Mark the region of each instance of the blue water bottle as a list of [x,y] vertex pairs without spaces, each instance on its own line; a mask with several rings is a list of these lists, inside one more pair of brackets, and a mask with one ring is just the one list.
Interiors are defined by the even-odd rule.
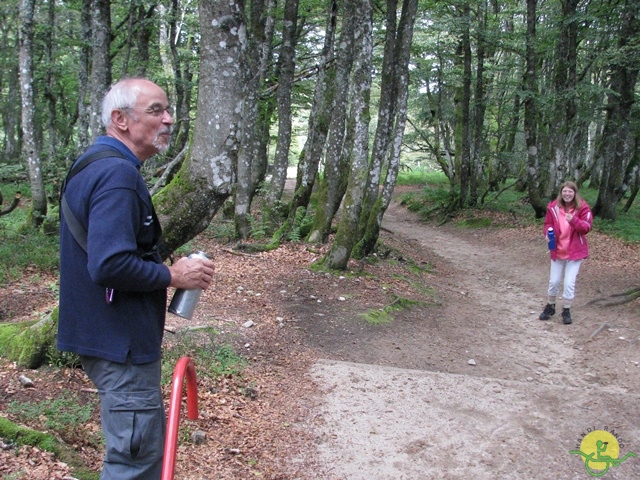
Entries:
[[548,246],[549,250],[554,250],[556,247],[556,243],[554,230],[551,226],[548,230]]

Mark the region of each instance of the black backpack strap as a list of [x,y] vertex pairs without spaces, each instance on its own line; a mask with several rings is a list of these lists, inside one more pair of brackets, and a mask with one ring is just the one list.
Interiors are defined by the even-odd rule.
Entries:
[[60,202],[60,211],[63,218],[64,218],[71,233],[74,238],[84,251],[87,252],[87,230],[80,223],[70,209],[68,203],[63,195]]
[[119,151],[113,148],[107,148],[87,155],[79,161],[74,163],[62,184],[61,195],[63,195],[69,181],[83,169],[93,162],[105,158],[112,157],[126,158]]
[[87,251],[87,231],[75,216],[71,210],[65,197],[65,193],[66,187],[70,180],[82,170],[90,164],[98,160],[110,157],[114,157],[125,158],[117,149],[109,148],[88,155],[83,158],[74,164],[67,175],[62,185],[60,199],[60,211],[61,215],[65,220],[74,238],[86,253]]

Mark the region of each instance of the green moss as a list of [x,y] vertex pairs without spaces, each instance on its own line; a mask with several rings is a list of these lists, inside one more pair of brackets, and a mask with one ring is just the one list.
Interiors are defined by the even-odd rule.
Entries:
[[0,324],[0,355],[9,358],[13,351],[13,339],[17,337],[22,332],[25,327],[33,324],[35,322],[29,322],[25,323],[4,323]]
[[176,201],[175,195],[183,196],[185,193],[189,193],[195,190],[194,184],[188,178],[188,165],[190,164],[189,157],[189,152],[180,169],[171,180],[171,182],[161,189],[153,198],[154,205],[163,204],[166,202]]
[[484,217],[475,217],[471,218],[464,219],[457,223],[458,226],[466,228],[486,228],[491,226],[492,222],[490,218]]
[[385,309],[379,310],[373,309],[366,312],[360,314],[360,316],[364,318],[366,322],[373,325],[387,324],[393,322],[393,318]]
[[37,322],[32,321],[17,323],[0,324],[0,354],[10,360],[16,361],[18,365],[33,369],[37,368],[44,363],[47,351],[54,342],[57,329],[58,310],[54,309],[50,314],[46,314]]
[[43,433],[20,426],[0,416],[0,437],[7,439],[18,445],[30,445],[55,454],[57,455],[61,450],[60,444],[56,438],[49,434]]
[[396,295],[392,295],[392,302],[381,309],[372,309],[359,315],[367,321],[366,322],[374,325],[390,323],[394,320],[392,313],[400,311],[412,309],[413,307],[420,306],[425,306],[426,302],[400,297]]
[[22,426],[17,425],[5,418],[0,417],[0,437],[9,442],[20,446],[25,445],[33,446],[45,451],[53,453],[59,460],[68,464],[74,471],[74,477],[80,480],[98,480],[101,473],[92,471],[83,464],[82,460],[72,448],[66,446],[58,441],[53,435],[36,431]]

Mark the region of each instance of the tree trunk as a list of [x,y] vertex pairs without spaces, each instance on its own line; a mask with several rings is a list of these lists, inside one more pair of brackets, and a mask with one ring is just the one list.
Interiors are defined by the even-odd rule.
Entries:
[[243,106],[244,57],[245,49],[245,28],[240,4],[236,2],[217,2],[213,0],[201,0],[199,4],[201,32],[200,55],[200,76],[198,88],[198,111],[190,153],[173,181],[153,199],[164,229],[164,238],[168,251],[173,251],[194,237],[206,228],[215,214],[231,194],[234,186],[238,150],[240,145],[241,117]]
[[[635,101],[635,88],[639,70],[637,64],[625,61],[627,59],[620,59],[609,67],[611,72],[609,92],[607,96],[606,117],[602,139],[600,143],[598,156],[603,158],[603,174],[597,200],[593,210],[594,215],[598,215],[603,218],[614,220],[617,215],[617,204],[628,188],[627,167],[630,157],[629,124],[632,107]],[[630,45],[640,26],[638,19],[635,15],[635,5],[625,4],[621,13],[622,23],[618,39],[618,47],[622,53]]]
[[394,71],[396,90],[396,101],[395,130],[389,133],[394,135],[391,139],[391,146],[387,171],[383,189],[366,218],[366,230],[361,240],[353,250],[353,258],[361,258],[373,252],[378,239],[383,217],[391,202],[400,164],[402,144],[407,116],[408,89],[409,83],[409,64],[414,27],[418,5],[418,0],[404,0],[398,31],[398,35],[395,43],[394,64]]
[[385,40],[381,74],[380,101],[376,131],[374,138],[371,156],[368,186],[363,204],[363,233],[369,215],[378,196],[383,164],[388,157],[389,147],[391,141],[397,103],[397,79],[395,70],[397,61],[394,57],[397,48],[396,41],[398,27],[397,22],[397,10],[398,0],[387,0],[386,5]]
[[463,5],[463,31],[461,43],[463,71],[462,88],[460,102],[458,106],[459,112],[457,116],[460,122],[456,129],[459,132],[457,145],[456,149],[460,159],[460,192],[458,202],[459,208],[464,208],[467,204],[469,192],[470,178],[472,171],[470,153],[470,115],[471,93],[471,51],[469,26],[470,18],[470,9],[468,1],[465,1]]
[[[276,103],[273,98],[266,96],[266,98],[260,98],[258,106],[258,116],[256,127],[255,147],[257,151],[257,156],[251,160],[251,190],[252,196],[263,185],[266,177],[268,166],[268,152],[270,140],[270,132],[272,119],[276,107]],[[273,53],[272,48],[272,44],[275,28],[275,23],[274,12],[277,6],[275,0],[269,0],[267,17],[265,27],[265,39],[261,47],[261,61],[265,64],[261,67],[265,70],[264,77],[267,78],[270,76],[270,71]]]
[[289,219],[291,224],[294,216],[299,207],[307,208],[311,197],[324,147],[326,143],[332,113],[331,106],[333,98],[329,88],[329,69],[334,60],[334,50],[338,5],[336,0],[331,0],[325,35],[323,50],[320,55],[317,70],[317,76],[314,95],[314,100],[310,114],[308,126],[308,136],[303,151],[302,159],[299,164],[295,190],[289,209]]
[[111,38],[111,16],[110,14],[111,0],[93,0],[92,7],[92,66],[90,82],[91,86],[90,124],[91,142],[93,142],[97,136],[101,135],[103,131],[101,120],[101,103],[103,98],[111,83],[111,58],[110,54]]
[[577,150],[575,146],[575,125],[576,107],[575,96],[576,80],[577,26],[576,11],[578,4],[578,0],[562,0],[562,13],[556,50],[554,82],[555,101],[549,123],[550,144],[552,149],[548,171],[548,176],[545,183],[544,192],[546,197],[551,198],[556,194],[559,186],[564,180],[571,178]]
[[472,136],[473,140],[470,157],[470,186],[469,205],[474,206],[478,203],[478,186],[482,179],[483,169],[483,159],[485,155],[485,133],[484,128],[486,104],[485,93],[485,78],[484,74],[485,58],[487,53],[485,37],[486,35],[486,0],[480,0],[478,5],[477,22],[477,45],[476,54],[477,60],[474,98],[474,107],[472,111]]
[[57,43],[55,36],[55,8],[56,4],[55,0],[49,0],[47,13],[48,17],[46,28],[46,35],[49,40],[46,44],[45,53],[47,65],[45,89],[45,97],[47,100],[48,113],[47,120],[48,145],[47,154],[51,163],[55,158],[57,146],[56,109],[57,98],[55,92],[54,58],[55,59],[54,47]]
[[349,164],[343,156],[343,148],[345,141],[345,127],[349,101],[349,78],[353,63],[354,50],[354,31],[357,21],[355,15],[354,0],[346,0],[344,4],[343,19],[338,52],[336,58],[336,70],[333,85],[329,86],[335,92],[331,109],[332,113],[329,128],[324,167],[324,177],[320,182],[318,194],[318,207],[311,232],[308,238],[309,242],[325,243],[331,231],[331,226],[334,216],[338,209],[346,188],[346,181]]
[[[80,49],[78,72],[78,120],[77,124],[78,138],[76,157],[90,145],[90,123],[91,107],[89,106],[90,78],[89,74],[91,54],[91,35],[92,29],[91,0],[82,0],[80,19],[80,25],[82,45]],[[67,167],[71,166],[71,161],[69,161]]]
[[269,0],[265,6],[265,0],[258,0],[251,3],[251,23],[248,38],[250,43],[250,47],[247,52],[247,60],[249,67],[247,73],[244,111],[242,149],[239,154],[237,172],[238,179],[235,197],[235,221],[236,235],[242,239],[246,239],[250,236],[251,228],[249,217],[251,204],[257,187],[252,175],[260,157],[261,135],[262,122],[260,118],[260,93],[267,70],[267,64],[271,56],[271,42],[273,30],[273,16],[274,2]]
[[146,76],[148,70],[150,58],[150,52],[149,50],[151,38],[154,32],[152,20],[155,14],[155,6],[152,4],[146,11],[144,5],[140,4],[137,8],[136,17],[136,25],[137,29],[136,34],[136,50],[137,52],[136,73],[141,76]]
[[353,146],[351,150],[350,161],[351,170],[343,208],[335,239],[331,248],[324,259],[324,263],[328,269],[345,270],[353,248],[358,240],[358,226],[368,178],[367,166],[368,162],[368,148],[370,113],[369,107],[371,88],[372,55],[373,41],[372,7],[369,0],[361,0],[356,3],[355,13],[360,20],[354,33],[354,41],[357,46],[354,68],[354,77],[352,83],[352,105],[350,119],[353,124]]
[[537,58],[536,51],[536,0],[527,0],[527,24],[526,47],[525,89],[524,114],[524,133],[527,149],[527,183],[529,198],[535,213],[536,218],[542,218],[547,210],[543,202],[540,193],[540,171],[539,152],[537,140],[537,123],[536,100],[537,96],[536,71]]
[[287,177],[287,171],[289,163],[289,155],[292,133],[291,104],[291,92],[295,71],[295,50],[297,27],[298,0],[286,0],[282,34],[283,38],[279,58],[279,69],[277,97],[278,113],[278,132],[272,177],[265,200],[269,209],[273,209],[280,201]]
[[[7,69],[6,73],[7,77],[7,100],[6,105],[2,112],[3,125],[5,137],[4,140],[4,148],[3,155],[5,160],[10,161],[12,160],[18,162],[20,157],[21,145],[21,128],[19,108],[21,102],[20,97],[19,67],[15,64],[15,68]],[[19,51],[18,47],[15,51]],[[16,44],[18,42],[16,37]]]
[[28,166],[33,204],[32,203],[31,224],[38,227],[43,221],[47,213],[47,201],[39,149],[36,138],[35,107],[33,86],[34,84],[33,51],[35,0],[22,0],[20,7],[20,51],[19,55],[21,95],[22,99],[22,118],[23,154]]
[[635,200],[640,189],[640,166],[636,165],[633,170],[631,177],[632,179],[630,183],[631,186],[629,196],[623,210],[626,214],[628,212]]
[[[173,141],[170,156],[182,151],[187,145],[191,123],[190,116],[191,112],[192,84],[193,76],[190,63],[182,60],[178,51],[178,46],[183,46],[181,37],[178,33],[177,21],[181,18],[182,13],[179,8],[179,4],[178,0],[172,0],[169,15],[169,46],[171,54],[171,64],[173,73],[175,80],[175,115],[174,136],[175,140]],[[194,42],[193,35],[190,35],[188,40],[189,44]]]

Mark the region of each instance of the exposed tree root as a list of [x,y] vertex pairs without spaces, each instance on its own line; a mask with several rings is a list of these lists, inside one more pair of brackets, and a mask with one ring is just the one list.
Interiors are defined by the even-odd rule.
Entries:
[[607,297],[602,297],[594,299],[587,303],[587,305],[612,306],[628,303],[640,297],[640,287],[634,287],[622,293],[613,294]]

